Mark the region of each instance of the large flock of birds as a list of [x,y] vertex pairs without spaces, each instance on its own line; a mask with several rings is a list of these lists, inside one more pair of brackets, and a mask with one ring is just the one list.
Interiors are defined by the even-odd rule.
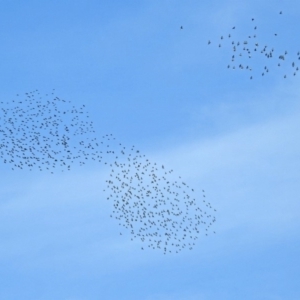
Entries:
[[[298,63],[300,59],[300,51],[296,51],[295,53],[291,53],[286,49],[280,52],[275,51],[274,46],[266,45],[260,38],[260,29],[256,22],[256,18],[251,18],[252,32],[244,37],[240,37],[235,34],[236,26],[232,27],[230,32],[225,35],[221,35],[218,41],[213,42],[208,40],[207,45],[211,46],[214,45],[220,49],[224,49],[224,46],[229,46],[231,49],[230,57],[226,67],[230,70],[236,70],[249,72],[249,79],[251,80],[258,76],[261,77],[267,76],[271,70],[277,69],[282,70],[281,76],[286,79],[289,76],[296,76],[299,70]],[[270,35],[276,39],[280,39],[280,35],[278,32],[274,32]],[[278,15],[281,17],[283,13],[280,11]],[[260,68],[260,70],[256,71],[255,66]]]
[[[85,106],[76,107],[70,102],[55,95],[55,89],[47,94],[41,94],[38,89],[21,95],[17,94],[11,101],[1,102],[0,117],[0,157],[5,165],[9,165],[12,170],[47,171],[52,174],[71,170],[74,163],[83,166],[88,162],[97,163],[110,167],[110,174],[106,181],[106,198],[112,202],[113,208],[111,217],[117,220],[121,228],[130,233],[132,241],[138,239],[141,243],[141,249],[160,249],[164,254],[171,253],[178,253],[184,249],[192,250],[201,233],[207,235],[216,221],[215,215],[216,211],[207,200],[203,189],[201,199],[196,199],[197,192],[191,187],[179,176],[175,176],[173,171],[162,165],[151,161],[137,149],[133,146],[127,147],[118,142],[112,134],[106,134],[100,137],[96,133],[93,125]],[[257,38],[259,29],[252,17],[253,32],[242,39],[235,39],[235,25],[229,34],[221,36],[216,45],[221,49],[224,42],[228,42],[232,50],[231,60],[226,68],[250,71],[250,79],[254,79],[252,60],[258,55],[269,61],[275,59],[278,69],[284,64],[290,64],[292,75],[296,76],[299,69],[296,62],[300,59],[300,50],[294,58],[287,50],[281,53],[276,53],[274,49],[262,44]],[[265,76],[270,70],[266,62],[260,76]],[[209,40],[208,45],[214,44]],[[278,37],[276,32],[273,37]],[[284,74],[284,79],[289,74]],[[120,235],[125,232],[121,230]]]
[[[119,225],[129,230],[132,235],[132,240],[138,239],[145,244],[141,249],[149,248],[154,249],[160,249],[165,253],[179,252],[183,249],[192,249],[201,232],[208,236],[210,228],[216,220],[214,214],[216,210],[211,205],[206,199],[204,190],[202,190],[203,195],[201,205],[195,198],[195,192],[180,176],[176,177],[173,170],[169,170],[163,165],[151,162],[146,156],[141,154],[135,147],[125,147],[120,144],[117,153],[121,153],[121,160],[117,155],[111,166],[110,178],[106,182],[109,193],[108,194],[107,200],[113,200],[113,205],[114,209],[111,217],[119,221]],[[118,149],[117,145],[113,148]]]
[[77,108],[66,101],[54,95],[54,90],[50,93],[45,95],[41,95],[38,90],[26,93],[24,97],[17,94],[13,100],[6,102],[1,102],[1,113],[0,117],[1,123],[0,131],[1,137],[0,152],[0,156],[4,163],[10,165],[12,170],[21,169],[27,169],[31,170],[38,169],[39,171],[48,170],[53,174],[56,171],[70,170],[72,164],[77,162],[81,165],[85,164],[87,159],[92,159],[101,161],[101,156],[98,155],[96,138],[91,139],[90,134],[94,132],[93,127],[93,122],[89,118],[84,106]]
[[208,235],[210,230],[216,219],[214,215],[216,211],[206,199],[204,191],[201,200],[195,198],[195,190],[182,180],[180,176],[175,176],[173,170],[169,170],[163,165],[159,165],[151,161],[137,149],[133,146],[128,148],[118,142],[112,134],[105,134],[99,138],[95,132],[93,124],[84,105],[77,107],[55,95],[55,89],[47,94],[41,94],[38,89],[21,95],[17,94],[11,101],[1,102],[0,119],[0,159],[13,170],[46,171],[52,173],[70,171],[75,163],[82,167],[89,161],[110,167],[110,173],[106,183],[107,200],[111,200],[113,205],[111,217],[116,219],[121,228],[132,234],[131,240],[138,240],[142,243],[141,249],[159,249],[165,253],[178,253],[183,249],[193,249],[198,238],[201,233]]

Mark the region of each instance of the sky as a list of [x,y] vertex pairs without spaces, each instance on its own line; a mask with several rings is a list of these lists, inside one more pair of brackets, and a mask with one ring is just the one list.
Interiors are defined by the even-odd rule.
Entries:
[[[109,217],[113,207],[103,192],[110,169],[102,164],[90,164],[63,174],[51,174],[18,170],[14,171],[2,162],[0,167],[0,299],[77,300],[91,299],[188,300],[242,299],[285,300],[299,299],[300,195],[300,133],[299,74],[293,77],[291,63],[295,61],[300,66],[296,54],[300,47],[297,37],[300,17],[300,2],[293,0],[280,1],[252,0],[198,1],[194,0],[114,1],[11,1],[3,0],[0,5],[1,101],[9,101],[17,95],[37,89],[45,94],[55,88],[57,95],[79,106],[84,104],[89,112],[97,135],[112,134],[124,145],[136,147],[151,160],[172,169],[194,188],[200,202],[203,188],[208,200],[217,209],[214,235],[201,235],[193,250],[168,255],[148,249],[142,252],[139,241],[131,241],[130,233],[119,236],[119,224]],[[255,22],[258,43],[274,49],[274,60],[260,56],[240,59],[241,65],[251,64],[252,71],[228,68],[233,54],[228,38],[242,43],[253,30]],[[289,52],[279,68],[273,62],[285,51]],[[260,75],[266,64],[270,67],[268,74]],[[227,37],[219,48],[221,36]]]

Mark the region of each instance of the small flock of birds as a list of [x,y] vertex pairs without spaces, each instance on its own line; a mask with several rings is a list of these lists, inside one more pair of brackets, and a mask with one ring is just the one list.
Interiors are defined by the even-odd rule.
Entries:
[[12,101],[1,102],[0,117],[0,157],[12,170],[47,171],[51,173],[69,171],[76,162],[81,167],[89,161],[109,166],[111,171],[107,182],[107,199],[112,201],[113,207],[111,217],[116,219],[121,227],[131,233],[132,241],[137,239],[143,243],[142,250],[147,248],[160,250],[166,253],[179,253],[183,248],[192,250],[201,232],[207,236],[216,219],[214,215],[216,211],[206,199],[204,192],[200,204],[196,199],[196,192],[179,177],[174,176],[173,171],[150,161],[134,147],[126,147],[117,141],[112,134],[105,134],[98,140],[91,120],[84,105],[77,107],[55,95],[55,90],[48,94],[42,95],[37,89],[22,95],[17,94]]
[[[259,29],[254,18],[251,18],[252,26],[252,33],[246,36],[242,39],[236,40],[234,36],[235,26],[232,28],[231,32],[226,35],[222,35],[216,44],[218,48],[221,48],[226,41],[228,41],[232,51],[231,55],[231,59],[228,63],[227,68],[233,70],[239,70],[248,71],[250,80],[254,79],[254,65],[255,59],[262,58],[264,58],[266,62],[258,75],[262,77],[267,75],[274,66],[278,68],[284,69],[282,74],[283,78],[287,78],[289,76],[296,76],[299,70],[298,63],[300,64],[300,50],[293,54],[285,50],[279,53],[275,52],[274,48],[264,44],[260,41],[258,41]],[[274,31],[273,36],[278,39],[278,33]],[[209,39],[207,45],[211,45],[214,44]],[[278,15],[282,15],[282,11],[280,11]],[[270,67],[270,63],[272,63],[272,67]]]

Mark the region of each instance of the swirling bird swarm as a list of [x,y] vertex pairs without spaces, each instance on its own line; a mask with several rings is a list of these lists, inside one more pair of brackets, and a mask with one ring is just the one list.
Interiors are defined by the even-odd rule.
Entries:
[[120,226],[132,234],[131,240],[138,240],[144,243],[141,249],[147,248],[158,249],[166,253],[177,253],[184,249],[192,249],[201,232],[208,236],[209,231],[217,219],[213,215],[215,211],[205,197],[204,190],[201,206],[195,199],[195,191],[179,177],[175,177],[173,170],[168,170],[163,166],[152,162],[135,147],[126,147],[117,141],[112,134],[105,134],[98,141],[94,128],[84,105],[77,107],[70,102],[55,96],[54,90],[48,94],[43,95],[36,89],[22,96],[18,95],[14,100],[7,102],[1,102],[1,129],[0,156],[6,164],[10,165],[13,170],[24,169],[54,172],[61,171],[70,171],[73,164],[78,163],[81,167],[89,160],[110,167],[110,174],[107,180],[107,200],[113,200],[113,210],[111,216],[117,220]]
[[25,94],[25,97],[18,95],[14,100],[7,102],[1,102],[1,111],[0,120],[2,124],[0,130],[1,138],[0,151],[0,155],[4,162],[11,165],[12,169],[47,170],[52,172],[70,170],[71,166],[77,161],[80,165],[84,165],[87,159],[102,160],[97,151],[97,143],[95,138],[90,138],[91,134],[94,134],[93,123],[89,118],[84,106],[77,108],[66,101],[54,95],[54,92],[43,96],[36,90]]
[[145,243],[145,247],[162,250],[165,254],[175,252],[177,253],[186,248],[192,250],[201,232],[208,235],[209,230],[216,220],[213,215],[216,210],[212,208],[211,204],[205,200],[205,195],[203,189],[203,206],[200,207],[195,198],[193,189],[179,177],[177,180],[173,174],[173,170],[168,170],[164,167],[151,162],[132,147],[127,154],[123,148],[123,156],[127,155],[128,162],[118,163],[116,160],[112,166],[110,177],[106,182],[111,194],[107,197],[108,200],[113,199],[114,210],[111,216],[118,220],[120,225],[126,228],[132,235],[132,240],[137,239]]

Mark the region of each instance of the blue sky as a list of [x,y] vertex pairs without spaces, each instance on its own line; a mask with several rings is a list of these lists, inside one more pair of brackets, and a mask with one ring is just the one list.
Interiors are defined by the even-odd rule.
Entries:
[[290,65],[279,69],[271,64],[269,76],[259,74],[266,61],[260,57],[251,61],[255,78],[251,80],[246,72],[226,69],[232,54],[230,46],[216,47],[221,35],[228,35],[236,25],[235,38],[243,41],[252,29],[251,18],[254,17],[259,31],[259,43],[274,47],[276,56],[283,51],[288,50],[287,64],[291,63],[300,46],[297,36],[300,17],[300,4],[296,1],[215,1],[77,1],[2,1],[0,7],[1,101],[8,101],[16,95],[37,89],[45,93],[55,88],[56,94],[78,105],[85,104],[93,120],[98,136],[111,132],[124,145],[134,145],[153,161],[167,166],[193,186],[200,200],[201,190],[205,189],[207,198],[217,210],[216,235],[201,236],[194,250],[166,256],[156,251],[141,251],[139,241],[130,242],[130,233],[120,236],[118,224],[109,217],[113,205],[106,201],[103,191],[110,170],[101,164],[89,165],[65,174],[52,175],[45,173],[18,171],[12,172],[6,164],[0,164],[0,299],[59,299],[68,300],[101,299],[189,300],[240,299],[288,300],[299,299],[300,202],[299,168],[300,134],[299,75],[283,78]]

